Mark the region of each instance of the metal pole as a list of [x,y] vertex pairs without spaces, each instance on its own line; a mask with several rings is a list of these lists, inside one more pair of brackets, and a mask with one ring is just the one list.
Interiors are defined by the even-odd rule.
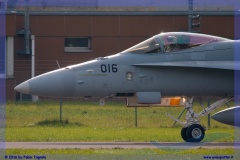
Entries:
[[62,123],[62,98],[60,98],[60,123]]
[[25,6],[26,4],[25,8],[24,23],[25,27],[24,31],[25,47],[25,54],[30,54],[29,39],[30,39],[29,34],[30,36],[29,25],[29,3],[28,5],[29,0],[25,0]]
[[193,8],[193,0],[188,0],[189,4],[188,17],[188,32],[192,32],[192,22]]
[[[31,35],[31,40],[32,46],[31,47],[32,53],[31,58],[32,56],[31,61],[31,77],[32,79],[35,75],[35,35]],[[38,96],[34,95],[32,95],[32,100],[33,102],[37,102],[39,100]]]
[[[210,112],[208,115],[208,128],[209,130],[211,126],[210,125]],[[208,108],[210,105],[210,99],[208,99]]]
[[31,64],[31,77],[33,78],[35,75],[35,35],[31,35],[31,38],[32,42],[31,40],[32,46],[32,53],[31,56],[32,58],[31,61],[32,59]]
[[[60,102],[60,123],[62,123],[62,98],[61,96],[59,100]],[[59,70],[61,68],[59,63],[56,59],[56,62],[58,66]]]
[[[184,112],[185,112],[186,108],[184,108],[184,109],[178,117],[177,119],[180,119]],[[172,126],[176,126],[175,125],[177,122],[176,120]]]
[[135,127],[138,127],[138,118],[137,107],[135,107]]

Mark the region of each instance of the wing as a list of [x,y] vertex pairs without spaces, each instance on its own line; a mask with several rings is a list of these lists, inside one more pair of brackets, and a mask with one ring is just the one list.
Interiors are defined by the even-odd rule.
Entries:
[[216,69],[233,70],[240,70],[240,64],[239,62],[231,61],[179,61],[175,62],[161,62],[149,63],[133,64],[133,66],[140,66],[145,67],[143,66],[160,67],[183,67],[200,68],[209,68]]

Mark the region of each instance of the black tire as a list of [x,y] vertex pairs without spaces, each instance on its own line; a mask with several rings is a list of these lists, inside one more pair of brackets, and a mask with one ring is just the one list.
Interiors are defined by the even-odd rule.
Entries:
[[201,125],[197,124],[192,124],[194,125],[189,126],[186,132],[187,138],[187,142],[199,142],[203,140],[201,139],[203,139],[205,135],[205,131],[203,127]]
[[188,128],[182,128],[181,131],[181,136],[183,140],[187,142],[187,140],[188,138],[186,133]]

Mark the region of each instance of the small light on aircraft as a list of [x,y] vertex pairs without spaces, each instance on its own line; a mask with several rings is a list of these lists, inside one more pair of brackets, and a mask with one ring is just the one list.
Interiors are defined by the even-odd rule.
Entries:
[[186,101],[186,99],[184,98],[182,98],[184,104]]
[[130,80],[128,81],[132,80],[133,77],[133,73],[131,72],[127,72],[126,75],[127,80]]

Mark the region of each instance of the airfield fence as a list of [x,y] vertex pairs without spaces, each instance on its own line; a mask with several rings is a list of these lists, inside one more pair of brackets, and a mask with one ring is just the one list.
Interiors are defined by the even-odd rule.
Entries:
[[[30,107],[29,108],[39,107],[37,112],[41,113],[39,119],[36,119],[34,123],[53,122],[62,120],[63,123],[72,123],[85,126],[98,127],[100,126],[105,127],[118,127],[122,128],[127,127],[181,127],[178,123],[174,125],[174,120],[166,116],[166,113],[169,113],[175,117],[178,117],[184,109],[184,107],[138,107],[140,108],[132,107],[126,107],[126,98],[116,98],[106,99],[106,106],[99,106],[99,99],[85,99],[81,98],[69,99],[71,98],[65,99],[39,97],[38,102],[32,102],[32,96],[15,92],[14,87],[27,79],[31,78],[31,60],[22,60],[20,61],[15,61],[14,74],[11,78],[7,79],[6,86],[7,96],[12,97],[8,99],[7,107],[13,104],[16,106],[23,104]],[[36,71],[35,76],[58,68],[57,61],[36,61]],[[198,113],[208,106],[208,103],[212,103],[218,99],[217,97],[202,98],[204,99],[195,98],[194,104],[194,108],[197,114]],[[209,117],[201,117],[201,122],[206,128],[210,127],[222,127],[223,125],[213,120],[209,121]],[[59,61],[60,66],[63,67],[73,64],[80,63],[75,61]],[[185,118],[185,114],[184,113],[180,118],[183,122]],[[226,108],[227,106],[222,106],[218,111]],[[233,106],[232,102],[230,102],[229,106]],[[29,125],[27,121],[25,125]],[[31,112],[31,109],[28,111]]]

